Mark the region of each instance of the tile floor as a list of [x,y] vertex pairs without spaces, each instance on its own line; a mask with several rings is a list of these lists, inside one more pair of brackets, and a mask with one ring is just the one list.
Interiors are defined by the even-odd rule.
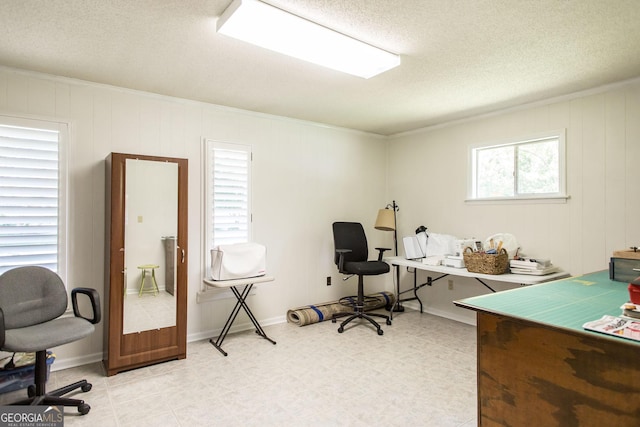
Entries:
[[[278,343],[274,346],[251,331],[229,334],[222,346],[230,354],[225,358],[206,340],[189,343],[187,359],[159,364],[106,377],[101,363],[52,372],[48,387],[52,389],[87,377],[94,385],[89,393],[76,393],[93,407],[88,415],[79,416],[74,408],[65,409],[65,426],[163,426],[397,426],[470,427],[476,425],[476,348],[475,327],[428,314],[409,310],[396,315],[392,326],[383,326],[384,336],[379,336],[365,324],[347,328],[343,334],[336,333],[337,326],[329,321],[301,327],[286,323],[265,327],[266,333]],[[0,403],[26,394],[26,390],[0,396]]]
[[129,294],[124,298],[124,324],[123,326],[125,334],[144,330],[173,326],[176,324],[176,304],[174,296],[162,290],[156,295],[149,293],[145,293],[139,297],[137,293]]

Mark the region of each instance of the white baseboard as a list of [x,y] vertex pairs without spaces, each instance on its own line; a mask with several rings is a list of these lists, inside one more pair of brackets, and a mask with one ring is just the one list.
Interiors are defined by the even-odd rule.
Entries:
[[51,371],[53,372],[70,368],[72,368],[92,363],[99,362],[103,361],[103,353],[102,352],[98,353],[94,353],[89,355],[85,355],[81,356],[62,359],[56,359],[51,366]]
[[[187,336],[187,342],[193,342],[218,337],[223,328],[218,328],[211,330],[198,332]],[[247,321],[243,323],[234,323],[229,332],[232,333],[241,332],[246,330],[250,330],[254,328],[253,324],[247,319]],[[286,322],[286,316],[279,316],[268,319],[260,320],[259,323],[263,327]]]
[[[447,311],[434,309],[424,308],[423,312],[445,318],[463,323],[474,326],[476,325],[475,317],[471,319],[463,316],[459,316],[454,313]],[[420,307],[419,303],[413,302],[403,303],[404,307],[419,311]]]

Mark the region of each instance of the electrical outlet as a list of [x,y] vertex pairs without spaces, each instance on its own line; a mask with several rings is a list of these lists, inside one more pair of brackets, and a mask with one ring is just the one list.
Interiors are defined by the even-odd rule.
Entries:
[[326,281],[327,286],[331,286],[331,276],[327,276]]
[[448,288],[449,290],[453,290],[454,284],[453,285],[453,280],[449,279],[448,282]]

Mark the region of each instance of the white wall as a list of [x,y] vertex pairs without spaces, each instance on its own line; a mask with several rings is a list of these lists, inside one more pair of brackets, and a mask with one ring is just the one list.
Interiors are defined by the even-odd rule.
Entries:
[[[355,278],[343,285],[333,263],[331,223],[336,220],[363,221],[371,247],[392,245],[391,233],[373,230],[376,212],[394,199],[398,202],[399,237],[413,233],[417,226],[424,224],[432,231],[457,235],[484,237],[497,232],[512,232],[529,255],[546,256],[573,275],[606,268],[611,252],[640,242],[640,192],[636,189],[640,147],[640,80],[579,96],[495,114],[386,139],[369,134],[315,124],[22,71],[0,68],[0,112],[18,116],[57,119],[72,123],[69,150],[69,257],[68,286],[93,286],[104,296],[104,158],[114,152],[189,158],[189,261],[188,336],[190,340],[214,336],[221,328],[235,301],[230,299],[197,304],[196,295],[202,285],[201,138],[253,144],[253,237],[268,247],[268,269],[277,281],[260,286],[250,305],[263,324],[282,321],[288,308],[327,301],[355,292]],[[468,145],[513,138],[559,128],[567,128],[568,190],[571,197],[565,204],[465,204]],[[429,311],[472,322],[474,313],[453,307],[452,300],[489,292],[476,281],[454,278],[454,291],[447,290],[446,281],[420,291]],[[56,369],[102,359],[103,323],[92,337],[56,349]],[[368,280],[371,290],[391,289],[391,274]],[[330,274],[335,285],[328,287],[324,283]],[[411,279],[403,271],[403,287]],[[506,286],[492,282],[498,290]]]
[[[573,275],[577,275],[608,268],[608,260],[614,250],[625,248],[640,243],[640,192],[637,187],[640,158],[640,80],[633,80],[582,94],[441,126],[391,138],[388,165],[389,195],[397,200],[401,209],[398,221],[401,235],[412,235],[417,225],[426,225],[431,232],[452,234],[461,237],[485,237],[498,232],[514,233],[525,254],[551,258],[554,263]],[[569,200],[565,203],[465,204],[469,145],[516,138],[560,128],[566,128],[567,144],[567,171]],[[421,290],[420,294],[429,311],[472,322],[475,313],[454,307],[452,300],[490,292],[477,281],[454,277],[454,290],[449,292],[445,279]],[[410,277],[403,273],[402,286],[409,286]],[[427,273],[419,273],[419,280],[426,281]],[[505,289],[504,285],[491,281],[499,289]]]
[[[334,265],[331,223],[336,220],[353,220],[363,222],[372,247],[391,243],[391,234],[372,229],[377,210],[386,204],[385,189],[386,140],[374,135],[210,105],[0,67],[0,112],[12,115],[69,121],[72,125],[69,148],[69,254],[68,287],[92,286],[104,296],[105,157],[112,152],[178,157],[189,159],[188,336],[190,340],[216,336],[236,300],[228,299],[197,304],[196,295],[202,285],[201,145],[202,138],[253,145],[253,240],[267,245],[267,271],[276,277],[275,282],[260,286],[250,304],[257,318],[265,323],[284,321],[287,309],[303,305],[330,301],[355,292],[356,279],[342,283]],[[102,359],[103,322],[90,338],[55,349],[57,369]],[[369,282],[375,290],[385,289],[384,277]],[[326,278],[333,277],[334,286],[326,287]],[[249,323],[245,316],[236,324]]]

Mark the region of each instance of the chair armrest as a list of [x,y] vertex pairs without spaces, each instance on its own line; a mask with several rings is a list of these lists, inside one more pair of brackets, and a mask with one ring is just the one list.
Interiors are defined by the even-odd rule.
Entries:
[[338,268],[339,272],[343,273],[344,261],[344,254],[352,252],[352,250],[350,249],[336,249],[335,252],[339,255]]
[[[80,287],[72,290],[71,294],[73,310],[76,317],[80,317],[88,321],[93,324],[99,323],[101,319],[100,302],[99,294],[95,289],[89,288]],[[92,308],[93,314],[93,318],[90,319],[82,316],[79,311],[77,301],[77,294],[79,293],[84,294],[88,296],[90,300]]]
[[383,256],[384,252],[384,251],[391,250],[391,248],[385,248],[377,247],[379,248],[374,248],[379,251],[378,257],[378,261],[382,261]]
[[1,308],[0,310],[0,347],[1,349],[4,345],[5,339],[5,331],[4,314]]

